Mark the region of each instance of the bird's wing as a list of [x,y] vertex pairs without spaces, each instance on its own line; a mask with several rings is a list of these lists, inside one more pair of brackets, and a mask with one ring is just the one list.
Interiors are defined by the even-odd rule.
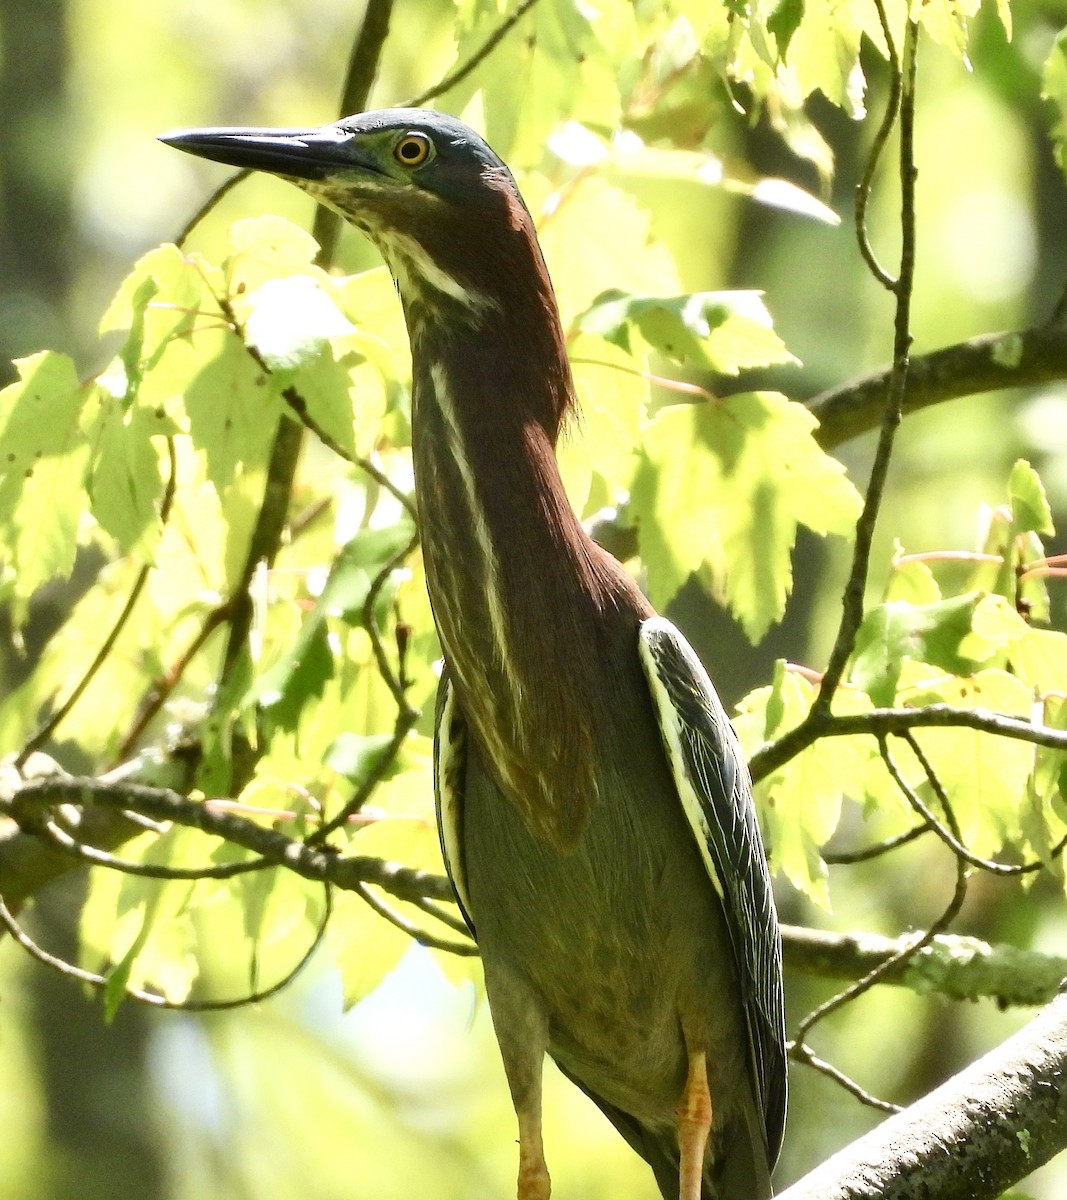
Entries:
[[446,669],[442,673],[437,695],[434,731],[434,783],[438,831],[445,868],[453,886],[461,912],[473,936],[474,930],[466,881],[461,833],[462,813],[466,773],[466,722],[455,701],[455,693]]
[[660,729],[683,807],[711,880],[723,904],[744,1004],[754,1075],[765,1124],[770,1165],[776,1160],[783,1134],[786,1102],[786,1072],[781,940],[763,845],[755,815],[748,773],[735,732],[699,659],[682,635],[667,620],[653,616],[640,627],[640,655],[658,715]]

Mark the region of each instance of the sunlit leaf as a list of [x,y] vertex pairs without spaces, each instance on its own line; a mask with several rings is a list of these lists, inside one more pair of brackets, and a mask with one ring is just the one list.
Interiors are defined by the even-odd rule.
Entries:
[[668,297],[627,294],[614,289],[599,296],[592,306],[577,318],[577,326],[583,333],[597,335],[629,352],[636,331],[652,349],[675,361],[711,371],[734,374],[745,368],[797,362],[774,332],[770,316],[758,292],[704,292]]
[[1045,63],[1042,79],[1042,96],[1053,104],[1057,111],[1053,127],[1053,135],[1057,151],[1057,157],[1061,171],[1067,176],[1067,28],[1059,33],[1052,45]]
[[184,391],[184,404],[189,417],[190,433],[206,457],[209,478],[220,492],[230,485],[237,470],[246,464],[256,466],[263,464],[281,411],[280,397],[269,376],[255,362],[237,339],[222,333],[213,335],[214,346],[202,345],[199,358],[200,369],[193,375]]
[[79,385],[72,362],[65,356],[47,351],[16,362],[21,380],[0,391],[0,526],[3,548],[0,561],[6,560],[14,576],[14,595],[25,600],[43,583],[69,574],[77,547],[79,521],[85,505],[83,478],[88,452],[78,422],[90,389]]
[[318,252],[318,244],[306,231],[281,217],[268,215],[241,219],[234,223],[230,232],[231,253],[225,267],[231,294],[247,296],[266,284],[294,275],[305,275],[311,267]]
[[97,412],[87,432],[92,447],[88,472],[87,489],[94,517],[116,539],[123,550],[129,551],[150,527],[159,534],[159,507],[164,485],[160,467],[159,444],[151,440],[176,432],[175,426],[164,413],[135,404],[126,405],[102,389],[96,389]]
[[1055,533],[1051,512],[1044,487],[1037,473],[1029,463],[1020,459],[1013,466],[1009,482],[1010,503],[1015,530],[1020,533],[1033,532],[1050,536]]
[[[978,730],[948,727],[917,730],[915,735],[930,761],[941,785],[950,797],[966,844],[977,853],[990,856],[1020,837],[1023,806],[1029,777],[1034,767],[1035,748],[1025,741],[993,736]],[[1021,681],[999,669],[985,669],[966,679],[946,679],[934,690],[913,693],[908,701],[915,705],[947,702],[965,708],[979,708],[1020,717],[1029,717],[1033,700],[1032,690]],[[924,783],[928,801],[936,805],[936,799]]]
[[[393,741],[392,735],[363,735],[352,732],[343,732],[336,738],[327,752],[325,760],[329,767],[345,777],[357,788],[370,776],[378,770]],[[395,771],[395,764],[390,770]]]
[[327,293],[319,287],[316,277],[306,275],[292,275],[279,278],[268,278],[246,297],[248,314],[244,322],[244,334],[246,342],[257,351],[272,370],[292,370],[320,356],[330,338],[351,333],[355,329]]
[[887,706],[893,703],[904,659],[913,659],[934,665],[956,675],[968,675],[996,653],[1027,633],[1028,627],[1002,597],[971,593],[920,606],[896,600],[869,610],[857,634],[850,679],[870,696],[875,704]]
[[790,555],[800,523],[820,534],[849,534],[860,506],[859,497],[839,463],[825,454],[811,437],[815,422],[807,410],[774,393],[743,393],[710,403],[671,406],[657,413],[646,433],[642,460],[634,480],[630,504],[640,529],[641,556],[647,571],[650,596],[658,608],[666,605],[692,572],[706,565],[715,591],[738,617],[750,638],[758,639],[781,614],[792,583]]
[[[754,792],[773,870],[780,870],[796,888],[825,910],[830,908],[828,873],[820,851],[836,831],[845,797],[861,800],[868,792],[868,770],[875,749],[872,738],[853,737],[821,740],[760,781]],[[773,686],[752,691],[741,703],[735,725],[747,753],[799,724],[808,711],[817,691],[814,683],[779,663],[776,667]],[[842,689],[834,709],[843,712],[862,712],[870,709],[870,702],[860,693]]]

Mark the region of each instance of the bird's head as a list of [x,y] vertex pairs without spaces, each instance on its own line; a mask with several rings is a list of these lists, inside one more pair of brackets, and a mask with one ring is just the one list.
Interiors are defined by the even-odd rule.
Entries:
[[193,154],[233,166],[264,171],[286,178],[363,230],[377,244],[397,280],[406,305],[434,310],[446,305],[452,318],[464,313],[475,325],[479,315],[511,305],[519,298],[508,294],[520,283],[530,283],[552,296],[530,215],[506,166],[479,135],[457,119],[427,110],[389,109],[355,115],[314,130],[237,128],[211,128],[174,131],[161,136],[162,142]]

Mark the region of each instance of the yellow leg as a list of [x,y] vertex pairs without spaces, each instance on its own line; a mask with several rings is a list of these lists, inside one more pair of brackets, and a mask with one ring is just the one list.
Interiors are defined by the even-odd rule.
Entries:
[[490,1010],[518,1124],[519,1140],[519,1162],[516,1200],[550,1200],[551,1184],[544,1153],[542,1133],[542,1079],[544,1058],[548,1042],[548,1022],[535,994],[522,977],[486,956],[484,964],[486,986]]
[[543,1147],[541,1120],[541,1101],[539,1080],[536,1092],[526,1097],[524,1106],[517,1110],[519,1129],[519,1165],[517,1191],[517,1200],[550,1200],[551,1184]]
[[680,1159],[679,1200],[700,1200],[705,1150],[712,1127],[712,1104],[708,1085],[705,1052],[690,1052],[687,1079],[678,1111]]

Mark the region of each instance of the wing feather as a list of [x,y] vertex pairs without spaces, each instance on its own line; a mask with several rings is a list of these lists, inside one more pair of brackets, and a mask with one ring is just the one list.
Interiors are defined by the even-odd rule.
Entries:
[[474,925],[470,915],[471,908],[466,879],[462,838],[462,815],[466,770],[466,723],[455,702],[455,695],[447,671],[443,671],[439,685],[435,713],[434,738],[434,784],[439,838],[445,867],[454,889],[461,912],[473,936]]
[[748,773],[735,732],[699,659],[682,635],[665,618],[653,617],[641,624],[640,655],[654,701],[665,746],[685,812],[712,883],[723,905],[744,1003],[753,1071],[764,1118],[771,1166],[776,1160],[783,1134],[786,1103],[786,1071],[781,939],[763,844],[756,819]]

